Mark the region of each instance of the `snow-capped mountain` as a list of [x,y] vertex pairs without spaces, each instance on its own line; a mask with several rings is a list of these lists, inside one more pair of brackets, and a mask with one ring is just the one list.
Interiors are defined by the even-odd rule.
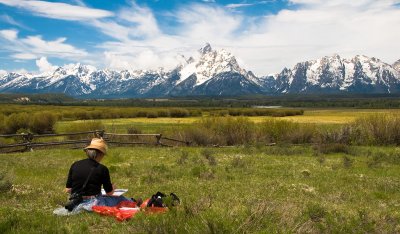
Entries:
[[119,98],[120,97],[148,97],[208,95],[213,96],[231,96],[251,94],[311,93],[337,93],[341,92],[374,93],[391,93],[400,92],[400,60],[392,65],[383,62],[378,59],[364,56],[356,56],[350,59],[342,59],[339,55],[327,56],[320,59],[297,63],[292,69],[285,68],[278,74],[262,77],[257,77],[251,72],[240,67],[235,57],[229,52],[225,50],[214,50],[208,43],[199,50],[196,55],[187,59],[182,56],[182,62],[175,69],[168,71],[161,68],[157,70],[114,71],[109,69],[99,70],[92,66],[77,64],[72,64],[57,68],[54,72],[37,75],[29,74],[7,73],[0,69],[0,93],[63,93],[77,97]]
[[284,68],[281,73],[271,77],[264,77],[270,84],[269,90],[278,93],[336,93],[345,92],[368,93],[394,93],[400,91],[400,73],[390,65],[375,58],[370,58],[366,56],[356,56],[351,59],[344,59],[336,54],[332,56],[327,56],[320,59],[303,62],[297,64],[291,69]]
[[398,60],[392,65],[394,69],[396,69],[400,74],[400,59]]

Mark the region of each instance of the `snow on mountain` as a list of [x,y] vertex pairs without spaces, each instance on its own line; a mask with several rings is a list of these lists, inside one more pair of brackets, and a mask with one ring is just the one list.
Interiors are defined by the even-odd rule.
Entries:
[[223,49],[218,51],[217,50],[213,50],[210,44],[206,43],[204,47],[199,50],[195,57],[191,57],[183,67],[180,72],[180,80],[177,82],[178,84],[187,79],[194,74],[196,77],[196,81],[194,86],[198,86],[206,82],[211,79],[218,74],[226,72],[231,72],[238,73],[242,75],[248,79],[254,82],[257,80],[253,74],[248,72],[240,67],[235,57],[229,52]]
[[281,73],[276,75],[275,81],[271,84],[278,93],[296,93],[325,92],[367,92],[390,93],[398,90],[400,79],[399,72],[395,70],[392,66],[378,59],[360,55],[350,59],[344,59],[336,54],[332,56],[326,56],[320,59],[303,62],[297,64],[291,69],[284,69]]
[[229,52],[225,50],[214,50],[208,42],[196,55],[187,59],[183,56],[180,57],[180,62],[175,69],[168,71],[161,68],[157,70],[130,70],[116,71],[107,69],[99,70],[92,66],[80,64],[71,64],[60,67],[53,71],[36,75],[28,73],[21,74],[0,70],[0,92],[19,93],[64,93],[68,95],[80,97],[110,97],[114,98],[129,97],[151,97],[200,95],[225,96],[255,94],[308,93],[335,93],[346,92],[369,93],[389,93],[400,92],[400,60],[392,65],[387,64],[376,58],[359,55],[349,59],[342,58],[336,54],[318,59],[297,63],[292,69],[284,68],[280,73],[257,78],[252,72],[240,67],[235,57]]
[[400,59],[396,61],[392,66],[392,67],[400,73]]

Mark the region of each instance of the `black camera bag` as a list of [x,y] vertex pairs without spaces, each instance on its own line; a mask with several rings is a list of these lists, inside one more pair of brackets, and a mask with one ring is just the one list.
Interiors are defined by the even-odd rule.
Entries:
[[70,195],[69,202],[65,205],[65,209],[66,209],[71,212],[76,206],[80,204],[83,200],[82,194],[87,185],[87,184],[94,169],[94,167],[92,167],[90,172],[82,188],[77,192],[75,192]]

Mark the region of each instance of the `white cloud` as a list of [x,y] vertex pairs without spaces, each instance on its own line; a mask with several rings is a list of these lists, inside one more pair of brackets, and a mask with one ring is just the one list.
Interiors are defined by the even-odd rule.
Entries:
[[88,55],[86,51],[78,49],[71,45],[65,43],[66,38],[59,38],[53,41],[49,41],[43,40],[40,35],[32,36],[28,36],[24,38],[18,38],[18,30],[0,30],[0,43],[2,40],[2,45],[3,49],[10,52],[12,57],[17,59],[26,60],[30,60],[45,56],[50,57],[54,57],[75,60],[83,59]]
[[89,8],[84,6],[74,5],[58,2],[53,2],[30,0],[0,0],[0,3],[4,4],[9,6],[16,7],[29,11],[36,15],[50,18],[68,20],[86,20],[103,18],[113,16],[113,13],[109,11],[98,9]]
[[245,7],[255,5],[253,4],[243,3],[241,4],[228,4],[224,7],[231,8],[231,9]]
[[0,21],[2,21],[11,25],[24,29],[28,30],[32,30],[32,29],[21,23],[17,21],[13,18],[10,16],[6,14],[2,14],[4,15],[0,15]]
[[3,70],[0,69],[0,77],[8,74],[7,71]]
[[[400,9],[392,7],[396,1],[392,0],[373,1],[369,0],[352,1],[338,0],[324,1],[318,0],[293,0],[292,4],[301,4],[293,10],[283,10],[274,15],[270,15],[254,20],[250,20],[240,13],[232,12],[225,7],[219,7],[215,5],[194,4],[185,6],[170,14],[179,24],[173,28],[172,32],[164,33],[157,29],[154,37],[136,38],[131,35],[137,29],[137,22],[127,22],[126,16],[118,21],[109,21],[120,33],[115,33],[117,41],[103,43],[98,46],[107,53],[106,66],[130,69],[158,67],[173,64],[174,54],[189,54],[208,42],[214,47],[227,49],[237,56],[239,61],[245,61],[243,65],[246,69],[254,71],[257,75],[264,75],[275,72],[279,72],[283,67],[291,67],[297,62],[317,58],[335,53],[348,57],[360,54],[378,57],[390,63],[398,59],[400,31],[394,29],[392,25],[400,25]],[[151,23],[152,27],[157,28],[157,22],[152,18]],[[142,11],[152,16],[151,10],[147,9]],[[109,33],[103,28],[104,33],[113,34],[111,29]],[[264,4],[263,1],[256,4]]]
[[[166,23],[157,22],[154,12],[149,8],[132,3],[129,7],[119,10],[112,18],[102,19],[94,17],[82,23],[96,28],[102,33],[114,39],[97,44],[96,58],[91,62],[118,69],[148,69],[163,66],[171,68],[178,64],[177,54],[189,55],[209,41],[213,47],[227,49],[237,56],[244,68],[254,71],[257,75],[264,75],[274,72],[278,72],[285,66],[291,67],[297,62],[337,53],[346,57],[363,54],[380,58],[384,61],[391,63],[399,59],[400,43],[400,32],[396,27],[400,22],[400,8],[393,5],[399,4],[400,0],[360,0],[356,1],[340,0],[289,0],[297,6],[277,12],[279,13],[256,17],[250,17],[231,9],[252,4],[265,4],[272,1],[247,2],[226,7],[215,4],[193,4],[185,5],[167,14],[172,24],[168,24],[168,29],[160,27]],[[32,55],[37,57],[57,57],[66,58],[76,62],[91,59],[87,52],[67,44],[64,37],[54,41],[46,41],[39,36],[18,38],[17,31],[8,31],[2,30],[0,36],[8,41],[7,49],[15,52],[13,56]],[[50,18],[63,15],[52,13],[48,15],[39,14]],[[0,0],[10,5],[11,0]],[[87,9],[81,1],[79,7]],[[12,50],[12,46],[25,50]],[[8,42],[16,38],[15,44]],[[28,10],[28,3],[25,7],[17,6]],[[17,4],[26,1],[16,0]],[[37,14],[39,10],[31,10]]]
[[87,22],[88,24],[97,28],[103,33],[111,37],[121,41],[128,41],[132,39],[136,39],[153,38],[159,36],[161,33],[154,15],[150,9],[145,7],[141,7],[134,3],[132,3],[130,7],[120,10],[117,14],[117,19],[111,20],[95,20]]
[[36,60],[36,64],[39,69],[39,71],[43,73],[47,72],[51,72],[55,70],[56,68],[57,70],[57,66],[53,66],[52,64],[48,62],[46,57],[41,57],[40,59]]
[[16,30],[0,30],[0,37],[2,37],[7,40],[10,41],[12,41],[16,39],[18,34],[18,31]]
[[36,55],[29,53],[14,53],[16,54],[10,55],[14,58],[20,60],[29,60],[36,59],[37,57]]

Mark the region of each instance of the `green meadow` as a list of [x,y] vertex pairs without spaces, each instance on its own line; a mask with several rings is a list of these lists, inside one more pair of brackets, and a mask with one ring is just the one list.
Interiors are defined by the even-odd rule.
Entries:
[[[381,109],[304,109],[301,115],[277,116],[228,116],[226,110],[219,110],[213,114],[208,110],[199,111],[194,108],[187,112],[196,114],[183,117],[128,117],[89,119],[82,119],[58,117],[50,128],[56,133],[80,131],[91,129],[104,129],[108,132],[123,133],[161,133],[166,136],[193,141],[192,147],[118,147],[113,144],[103,162],[110,170],[113,182],[120,188],[128,188],[127,197],[146,198],[159,191],[166,193],[175,192],[181,199],[183,203],[165,214],[150,215],[141,212],[129,221],[121,222],[92,213],[83,213],[75,216],[59,217],[53,215],[51,211],[67,202],[68,196],[63,192],[70,163],[85,157],[83,150],[64,147],[36,149],[32,152],[0,154],[0,233],[218,233],[400,233],[400,123],[399,110]],[[47,111],[67,113],[69,107],[47,107]],[[3,108],[4,118],[3,126],[13,126],[10,116]],[[25,127],[40,127],[42,115],[38,114],[36,120]],[[34,111],[43,112],[40,108],[27,106]],[[77,113],[83,111],[78,107],[70,107]],[[25,123],[20,117],[26,114],[21,114],[16,120]],[[241,113],[252,113],[247,110]],[[16,110],[20,107],[12,106]]]
[[[150,215],[142,213],[125,222],[121,223],[110,217],[105,217],[92,213],[85,213],[68,217],[57,217],[52,214],[53,209],[61,205],[68,199],[63,190],[69,166],[74,161],[85,157],[81,150],[58,149],[40,150],[32,152],[1,155],[2,185],[0,215],[0,233],[7,233],[143,233],[395,233],[400,231],[400,180],[399,176],[400,164],[400,149],[393,147],[349,147],[346,152],[324,152],[314,147],[281,145],[269,147],[199,148],[149,148],[145,147],[125,148],[111,147],[103,163],[109,167],[112,179],[117,186],[129,189],[127,196],[146,198],[158,191],[167,192],[175,192],[183,200],[181,205],[165,214]],[[11,190],[7,191],[3,181],[11,181],[13,185]]]

